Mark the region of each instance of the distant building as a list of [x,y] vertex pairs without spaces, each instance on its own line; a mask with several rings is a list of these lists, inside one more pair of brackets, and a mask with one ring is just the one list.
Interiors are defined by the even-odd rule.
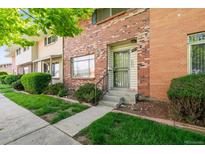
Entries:
[[11,74],[12,72],[12,64],[10,63],[6,63],[8,64],[0,64],[0,72],[4,72],[3,71],[8,73]]
[[7,48],[7,57],[11,57],[12,59],[12,70],[13,74],[25,74],[33,72],[41,72],[50,73],[52,76],[52,82],[55,83],[59,82],[63,82],[63,62],[62,58],[63,50],[63,38],[59,37],[51,36],[43,36],[36,38],[32,38],[33,41],[35,41],[35,45],[31,47],[26,47],[24,48],[17,45],[12,45],[11,47]]

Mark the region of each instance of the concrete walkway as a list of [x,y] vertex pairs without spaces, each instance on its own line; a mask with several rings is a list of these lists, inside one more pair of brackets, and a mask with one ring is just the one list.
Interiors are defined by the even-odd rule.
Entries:
[[68,135],[56,128],[24,108],[19,106],[13,102],[6,98],[1,94],[0,95],[0,144],[24,144],[22,145],[31,144],[41,144],[39,145],[52,144],[62,145],[69,144],[80,144],[80,143],[76,141]]
[[59,129],[73,137],[75,135],[80,131],[90,125],[91,123],[105,115],[107,113],[112,111],[114,109],[111,107],[104,106],[100,105],[97,105],[99,106],[92,107],[77,114],[61,121],[55,124],[54,126]]

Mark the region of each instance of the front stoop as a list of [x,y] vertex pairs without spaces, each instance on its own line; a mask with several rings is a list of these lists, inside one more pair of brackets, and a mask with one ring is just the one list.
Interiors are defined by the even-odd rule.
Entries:
[[88,109],[74,115],[55,124],[53,126],[59,129],[65,133],[73,137],[74,136],[78,133],[83,129],[90,125],[93,122],[102,117],[109,112],[110,112],[114,109],[111,107],[99,105],[98,106],[94,106]]
[[120,99],[123,98],[125,99],[125,102],[124,103],[130,104],[134,102],[135,102],[135,98],[136,92],[131,92],[127,90],[129,89],[116,88],[112,88],[114,89],[110,89],[99,103],[100,104],[107,106],[109,106],[114,108],[118,108],[119,106],[122,102],[120,102]]

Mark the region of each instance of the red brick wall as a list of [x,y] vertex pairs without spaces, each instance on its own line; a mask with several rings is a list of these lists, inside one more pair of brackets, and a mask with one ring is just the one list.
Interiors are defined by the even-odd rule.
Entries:
[[170,84],[170,81],[174,78],[188,74],[188,65],[187,63],[188,55],[187,34],[194,33],[202,31],[205,31],[205,9],[151,9],[150,12],[150,96],[159,99],[167,99],[167,95],[166,93]]
[[[108,45],[114,43],[126,40],[137,37],[138,42],[136,48],[137,46],[138,58],[138,72],[139,92],[149,97],[149,9],[131,9],[127,11],[127,12],[107,21],[96,25],[92,25],[91,20],[85,21],[81,26],[85,28],[81,35],[73,38],[65,38],[64,41],[64,82],[67,86],[71,88],[75,88],[87,82],[94,82],[98,81],[107,67],[107,57]],[[83,55],[95,53],[95,79],[73,79],[71,76],[71,69],[70,58]]]

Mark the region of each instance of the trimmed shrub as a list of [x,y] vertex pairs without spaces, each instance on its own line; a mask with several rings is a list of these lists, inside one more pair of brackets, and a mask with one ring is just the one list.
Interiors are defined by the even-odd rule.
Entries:
[[6,84],[5,81],[4,81],[7,76],[8,75],[0,75],[0,83],[2,84]]
[[21,78],[23,76],[21,75],[7,75],[4,80],[5,83],[10,85],[14,82]]
[[58,95],[59,91],[65,88],[63,84],[64,83],[57,83],[53,84],[50,84],[45,92],[47,94],[54,95]]
[[3,75],[8,75],[8,73],[6,72],[0,72],[0,76]]
[[22,84],[20,79],[18,79],[18,80],[12,83],[12,87],[17,90],[24,90],[24,88]]
[[22,84],[25,90],[26,91],[33,94],[39,94],[45,91],[48,86],[49,82],[50,84],[51,79],[51,75],[46,73],[32,72],[34,73],[25,74],[21,79]]
[[195,75],[188,75],[183,77],[177,78],[172,80],[170,87],[168,91],[168,96],[171,101],[171,107],[174,118],[178,120],[182,120],[191,123],[199,125],[205,125],[205,75],[203,74],[199,74]]
[[[91,83],[87,83],[83,85],[79,87],[80,88],[76,91],[75,92],[74,94],[76,98],[80,101],[84,101],[90,103],[94,103],[95,99],[95,85]],[[99,101],[101,96],[102,96],[102,92],[101,90],[97,88],[96,96],[96,100]]]
[[58,94],[58,96],[63,97],[63,96],[67,96],[68,94],[68,89],[66,88],[64,88],[60,90]]

